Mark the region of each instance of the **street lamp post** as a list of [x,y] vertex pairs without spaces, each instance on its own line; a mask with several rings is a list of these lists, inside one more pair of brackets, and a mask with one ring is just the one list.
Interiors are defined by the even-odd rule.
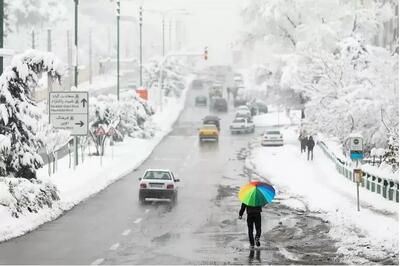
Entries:
[[[0,48],[3,48],[4,43],[3,38],[4,40],[4,0],[0,0],[0,35]],[[0,56],[0,76],[3,72],[3,56]]]
[[143,58],[142,54],[143,50],[142,43],[142,34],[143,16],[143,9],[141,5],[139,8],[139,27],[140,51],[140,87],[144,86],[143,85]]
[[120,0],[117,0],[116,3],[116,7],[117,25],[117,99],[119,102],[120,96]]
[[[75,48],[74,46],[75,52],[75,69],[74,82],[75,88],[78,88],[78,10],[79,0],[74,0],[75,4],[75,38],[74,42]],[[75,161],[74,165],[75,167],[77,166],[79,162],[78,157],[78,138],[76,135],[74,138],[74,155]]]
[[165,54],[165,17],[163,14],[162,21],[162,55],[164,58]]

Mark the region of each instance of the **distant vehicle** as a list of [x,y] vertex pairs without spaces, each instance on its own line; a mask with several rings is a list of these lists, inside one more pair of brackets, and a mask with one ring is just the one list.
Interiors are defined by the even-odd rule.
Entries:
[[256,105],[258,109],[258,112],[261,113],[268,113],[268,106],[264,103],[261,101],[256,101]]
[[214,84],[213,86],[209,88],[209,95],[210,101],[212,97],[222,97],[223,95],[223,86],[218,84]]
[[237,78],[243,80],[243,75],[242,74],[238,72],[234,72],[233,76],[235,80],[235,78]]
[[283,137],[282,133],[278,130],[268,130],[263,133],[262,138],[261,145],[264,146],[280,146],[284,145]]
[[175,177],[171,170],[165,169],[147,169],[142,178],[139,178],[139,202],[143,204],[147,198],[152,199],[169,199],[172,203],[176,203],[177,199],[178,189],[177,183],[181,181]]
[[192,81],[192,88],[197,90],[199,89],[203,89],[204,87],[203,80],[197,79],[196,79]]
[[228,110],[228,105],[227,100],[221,97],[213,97],[211,100],[210,106],[213,111],[220,112],[227,112]]
[[242,78],[240,77],[234,77],[234,85],[238,87],[243,86],[244,82]]
[[251,117],[252,115],[250,110],[247,106],[243,105],[242,105],[238,107],[236,111],[236,117]]
[[231,134],[240,133],[254,133],[255,131],[255,126],[251,118],[247,117],[236,117],[230,125],[230,128]]
[[219,138],[219,131],[215,124],[204,124],[203,125],[199,130],[199,141],[202,142],[208,140],[210,140],[218,142]]
[[207,97],[202,95],[198,96],[196,96],[195,101],[195,106],[207,106]]
[[215,125],[217,128],[219,132],[220,130],[220,118],[216,116],[213,116],[209,115],[203,118],[203,125]]

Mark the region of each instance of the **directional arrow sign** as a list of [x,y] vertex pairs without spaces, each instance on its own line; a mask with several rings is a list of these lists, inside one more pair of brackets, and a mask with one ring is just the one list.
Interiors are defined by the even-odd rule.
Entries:
[[67,130],[71,131],[71,135],[78,136],[83,136],[88,134],[88,113],[89,109],[88,98],[88,92],[74,91],[70,92],[50,92],[49,97],[49,119],[54,128],[59,129]]

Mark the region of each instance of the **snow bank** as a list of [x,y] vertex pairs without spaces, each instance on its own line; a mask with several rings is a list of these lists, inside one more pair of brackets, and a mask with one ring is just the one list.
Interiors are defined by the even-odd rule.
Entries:
[[[100,157],[86,157],[84,163],[80,165],[74,170],[68,168],[68,157],[61,159],[58,163],[58,172],[51,177],[52,182],[56,185],[59,191],[60,200],[54,203],[52,207],[46,207],[37,211],[37,213],[29,213],[25,212],[17,219],[12,217],[9,208],[4,206],[3,202],[11,200],[4,187],[0,187],[0,241],[2,241],[22,235],[36,228],[40,225],[48,221],[54,220],[63,213],[82,201],[105,188],[112,183],[136,168],[148,157],[157,145],[172,129],[174,123],[178,118],[184,108],[187,88],[179,99],[171,97],[167,97],[163,112],[155,114],[152,118],[158,129],[153,138],[149,139],[126,138],[123,143],[117,143],[112,149],[108,146],[106,154],[102,159],[102,163],[100,166]],[[46,180],[49,178],[46,169],[43,168],[38,171],[38,177],[39,181]],[[188,85],[191,80],[186,80]]]
[[398,252],[398,204],[385,200],[381,196],[360,188],[361,211],[357,213],[356,204],[356,185],[342,176],[337,172],[333,163],[324,155],[323,151],[317,148],[314,152],[315,161],[307,161],[305,154],[301,154],[297,139],[297,135],[293,129],[288,129],[283,131],[286,145],[282,147],[259,147],[254,149],[251,156],[246,161],[246,165],[255,165],[255,169],[259,174],[268,178],[280,193],[302,198],[308,205],[309,210],[330,221],[333,226],[330,233],[333,238],[339,240],[340,247],[339,252],[348,257],[350,262],[354,263],[352,256],[354,252],[366,254],[372,256],[384,256],[388,253]]

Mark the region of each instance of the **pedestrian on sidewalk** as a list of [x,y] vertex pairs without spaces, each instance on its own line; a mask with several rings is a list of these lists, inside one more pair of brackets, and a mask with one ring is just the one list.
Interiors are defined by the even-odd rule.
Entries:
[[313,159],[313,149],[315,145],[315,144],[314,140],[312,136],[311,135],[308,139],[307,144],[307,149],[308,151],[307,156],[307,160],[310,160],[310,157],[312,161]]
[[[247,206],[246,204],[242,203],[241,208],[239,212],[239,219],[242,219],[245,209],[247,213],[247,219],[248,233],[250,245],[251,248],[254,248],[254,244],[255,244],[259,247],[260,246],[261,226],[261,217],[262,207],[257,207]],[[253,232],[254,230],[254,226],[256,230],[255,239],[254,238]]]
[[305,136],[301,133],[298,139],[299,139],[301,147],[301,153],[306,152],[306,148],[308,140],[307,136]]

